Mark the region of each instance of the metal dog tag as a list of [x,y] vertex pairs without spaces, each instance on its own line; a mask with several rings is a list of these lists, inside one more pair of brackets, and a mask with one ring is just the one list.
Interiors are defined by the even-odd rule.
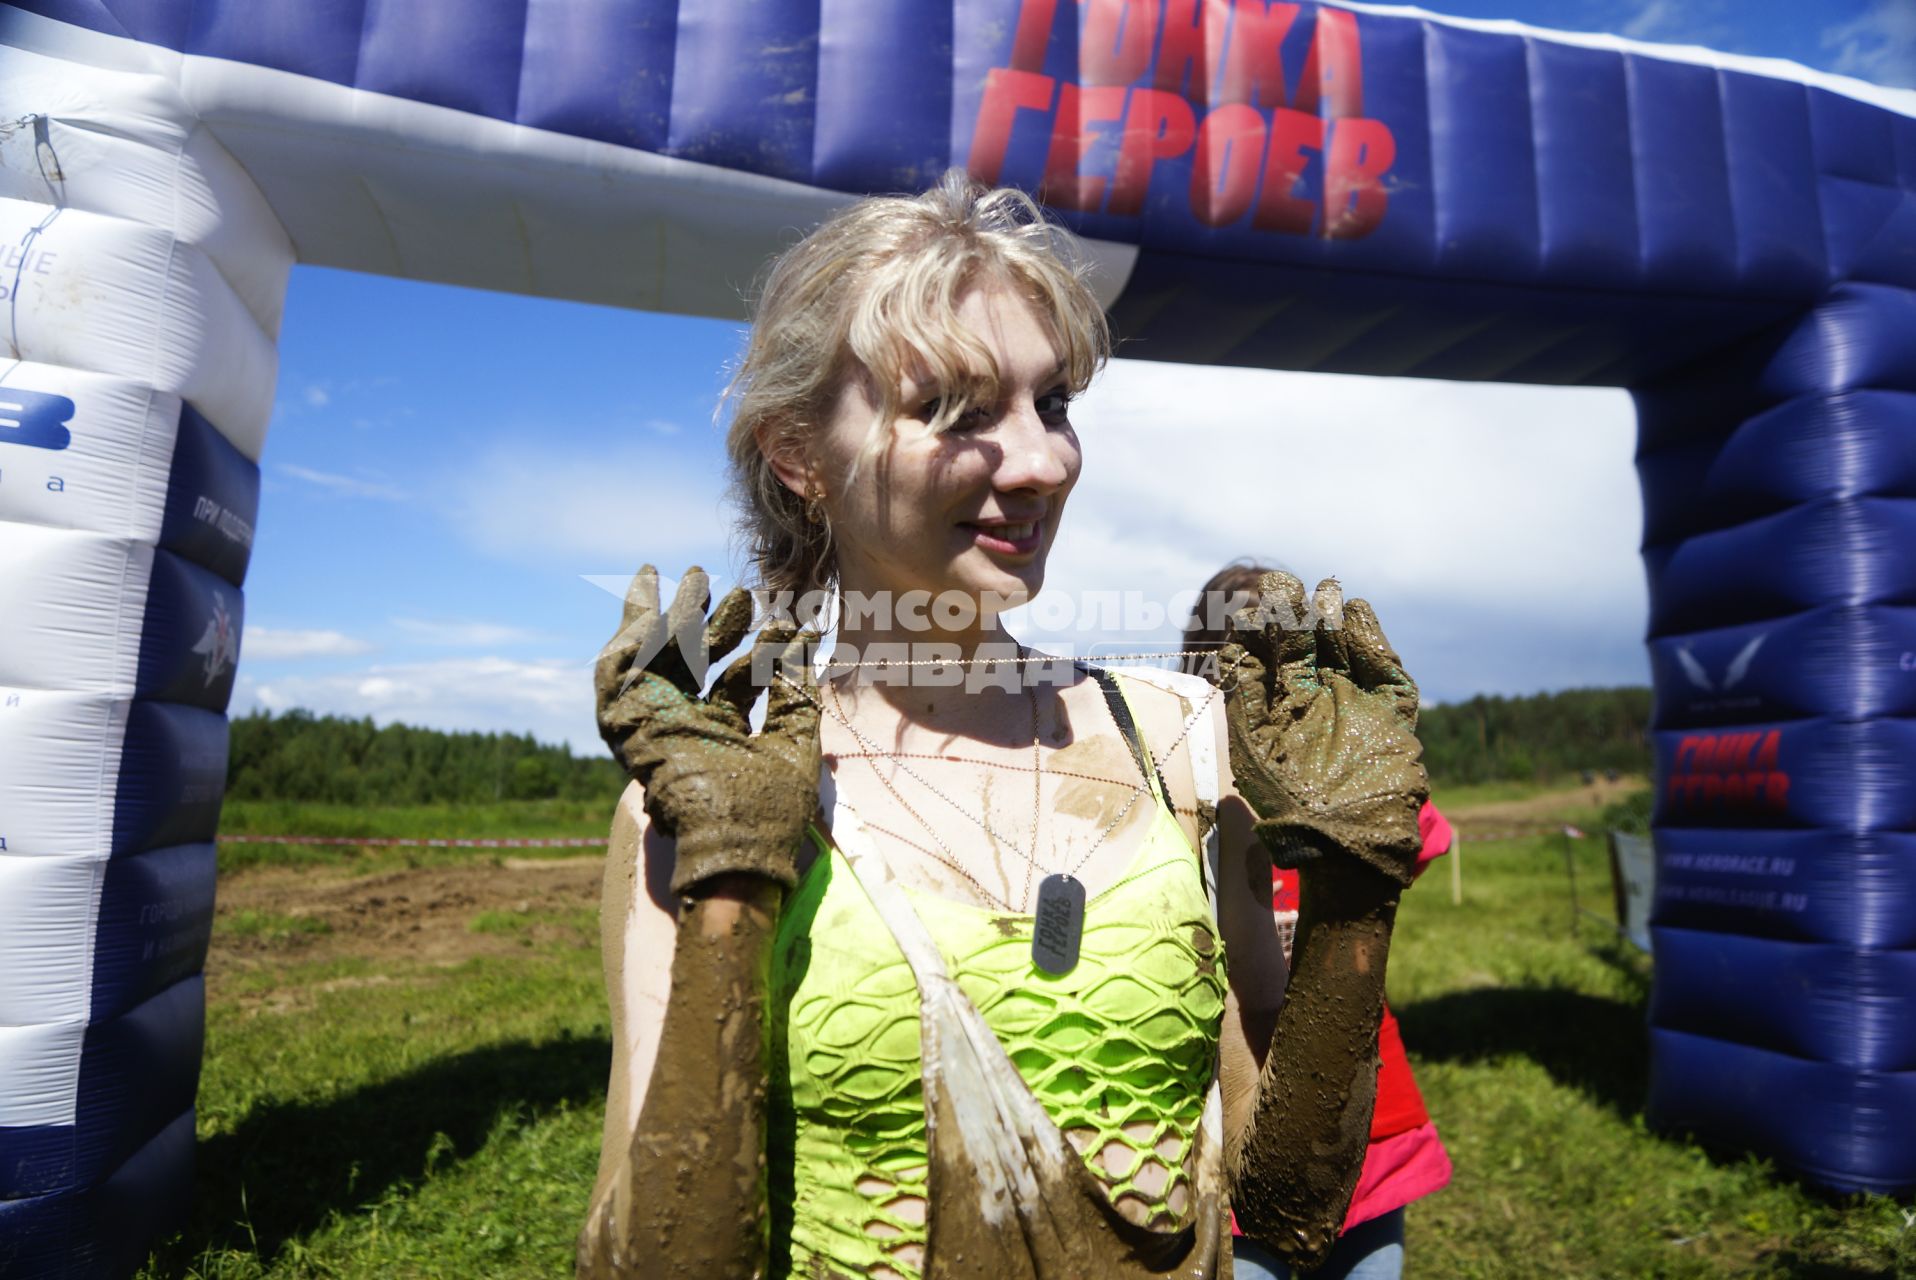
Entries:
[[1083,927],[1086,896],[1083,884],[1070,875],[1055,874],[1046,877],[1039,886],[1034,924],[1032,951],[1034,964],[1045,973],[1059,975],[1069,972],[1078,962]]

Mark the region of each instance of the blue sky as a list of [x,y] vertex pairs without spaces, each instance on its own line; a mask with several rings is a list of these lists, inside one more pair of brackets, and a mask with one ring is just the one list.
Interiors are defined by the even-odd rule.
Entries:
[[[279,403],[263,460],[264,484],[235,709],[300,707],[452,728],[512,729],[594,750],[589,662],[617,621],[617,599],[601,584],[622,581],[641,558],[736,573],[722,497],[723,455],[712,407],[741,332],[737,323],[613,310],[298,267],[292,275],[282,334]],[[1310,578],[1333,572],[1372,600],[1432,700],[1645,680],[1643,590],[1630,406],[1621,392],[1477,386],[1190,368],[1119,361],[1076,409],[1087,465],[1052,562],[1051,585],[1071,592],[1139,586],[1160,600],[1237,554],[1276,558]],[[1780,57],[1890,85],[1916,87],[1916,0],[1453,0],[1438,11]],[[1277,522],[1259,493],[1217,487],[1212,457],[1253,428],[1285,448],[1287,430],[1334,474],[1353,473],[1379,447],[1409,460],[1427,480],[1415,518],[1363,491],[1290,496]],[[1327,441],[1309,425],[1332,416],[1366,426]],[[1282,402],[1289,426],[1272,431],[1268,406]]]
[[1894,87],[1916,87],[1916,7],[1907,0],[1446,0],[1420,7],[1458,17],[1517,20],[1537,26],[1570,31],[1606,32],[1646,41],[1699,45],[1731,53],[1789,59],[1810,67]]

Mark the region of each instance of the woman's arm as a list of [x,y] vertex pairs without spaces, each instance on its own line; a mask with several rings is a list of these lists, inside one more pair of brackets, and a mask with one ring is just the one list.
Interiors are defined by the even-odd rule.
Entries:
[[[607,877],[620,918],[607,956],[619,1049],[599,1185],[576,1251],[578,1273],[583,1277],[648,1276],[747,1280],[763,1271],[766,1217],[763,1186],[766,1077],[764,1014],[773,933],[784,890],[796,881],[795,855],[817,803],[817,716],[805,638],[773,625],[703,693],[704,657],[687,651],[685,636],[701,636],[704,656],[736,649],[753,620],[750,599],[735,588],[705,620],[709,596],[705,574],[694,568],[683,580],[668,612],[659,610],[657,574],[646,565],[629,587],[621,630],[602,653],[594,674],[601,734],[638,786]],[[774,674],[763,730],[753,734],[748,717],[761,680]],[[635,1090],[640,1061],[653,1057],[643,1090]],[[660,993],[657,968],[669,954],[669,975]]]
[[[1287,575],[1265,575],[1260,593],[1283,607],[1235,622],[1245,642],[1228,646],[1236,679],[1227,709],[1229,785],[1219,813],[1228,849],[1235,846],[1241,866],[1262,866],[1250,845],[1283,853],[1287,867],[1307,862],[1287,989],[1232,1161],[1233,1201],[1240,1226],[1301,1271],[1318,1266],[1335,1243],[1363,1162],[1375,1099],[1378,1034],[1389,942],[1398,898],[1418,848],[1416,814],[1426,789],[1414,733],[1416,692],[1365,603],[1354,600],[1347,613],[1334,583],[1321,584],[1314,609],[1305,613],[1301,585]],[[1255,890],[1256,907],[1269,918],[1268,872]],[[1307,615],[1318,619],[1315,626],[1288,621]]]
[[1385,966],[1397,900],[1395,885],[1380,893],[1376,872],[1334,863],[1312,868],[1303,885],[1288,988],[1279,1013],[1234,1166],[1233,1200],[1241,1227],[1300,1270],[1312,1270],[1328,1255],[1340,1232],[1364,1160],[1375,1101],[1378,1035],[1383,999]]
[[[1342,901],[1330,904],[1314,892],[1323,865],[1311,868],[1288,974],[1271,912],[1271,858],[1251,830],[1255,815],[1235,791],[1226,763],[1217,825],[1220,837],[1220,925],[1226,944],[1232,995],[1220,1048],[1227,1163],[1233,1177],[1232,1201],[1243,1229],[1306,1270],[1326,1254],[1340,1231],[1364,1159],[1374,1101],[1377,1036],[1388,925],[1379,938],[1368,905],[1359,900],[1358,921],[1341,918]],[[1219,760],[1228,762],[1227,745],[1220,740]]]
[[670,992],[670,972],[675,949],[677,915],[669,885],[672,839],[653,829],[643,811],[643,788],[631,782],[622,795],[611,825],[600,902],[601,953],[611,1024],[612,1059],[599,1170],[592,1199],[595,1207],[613,1174],[621,1167],[644,1100]]
[[669,887],[675,841],[648,824],[637,784],[629,788],[614,823],[602,907],[602,933],[613,1028],[614,1057],[598,1180],[576,1255],[580,1277],[751,1277],[762,1269],[765,1248],[763,999],[779,893],[777,884],[754,877],[726,875],[698,887],[674,917]]

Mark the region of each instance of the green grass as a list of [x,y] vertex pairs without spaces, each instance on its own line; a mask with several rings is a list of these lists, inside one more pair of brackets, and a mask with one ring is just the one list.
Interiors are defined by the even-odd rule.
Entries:
[[562,837],[604,839],[609,825],[609,805],[602,801],[505,801],[487,804],[372,807],[311,802],[227,800],[219,822],[221,835],[299,835],[338,838],[339,844],[311,845],[221,843],[217,863],[222,874],[256,866],[341,867],[359,874],[410,866],[444,865],[507,856],[534,858],[576,856],[590,849],[535,849],[384,848],[355,845],[352,841],[373,838],[461,838]]
[[[154,1256],[143,1277],[564,1277],[595,1169],[609,1051],[595,930],[586,912],[534,908],[479,911],[467,928],[521,938],[526,948],[449,967],[347,958],[249,968],[221,979],[209,1009],[194,1215],[185,1233]],[[1467,846],[1462,906],[1452,906],[1442,865],[1404,901],[1389,983],[1422,1090],[1457,1167],[1453,1185],[1409,1209],[1409,1273],[1418,1277],[1826,1277],[1916,1276],[1916,1235],[1891,1200],[1825,1197],[1749,1158],[1714,1153],[1645,1128],[1647,962],[1587,918],[1573,926],[1557,836]],[[1584,905],[1603,910],[1609,897],[1601,840],[1574,845]],[[235,912],[215,925],[272,939],[299,917],[260,917],[247,923]],[[384,831],[420,816],[359,815]]]
[[1440,779],[1432,779],[1432,795],[1441,808],[1477,806],[1525,800],[1545,791],[1569,789],[1580,784],[1577,775],[1564,775],[1540,782],[1500,780],[1471,783],[1448,783]]
[[[1456,1165],[1452,1187],[1409,1208],[1408,1256],[1418,1276],[1824,1276],[1916,1275],[1916,1230],[1906,1230],[1896,1203],[1884,1198],[1838,1199],[1814,1192],[1753,1159],[1713,1153],[1646,1129],[1642,1108],[1649,1076],[1644,1014],[1651,972],[1648,960],[1587,917],[1573,927],[1561,838],[1541,837],[1474,846],[1466,851],[1463,905],[1452,906],[1443,867],[1404,899],[1390,965],[1389,987],[1422,1092]],[[1609,886],[1603,841],[1575,841],[1577,883],[1583,906],[1607,913]]]
[[328,836],[495,837],[524,836],[604,836],[609,821],[609,802],[556,800],[504,801],[485,804],[444,804],[372,807],[316,802],[227,800],[221,812],[221,831],[234,834],[303,834]]
[[[151,1259],[145,1277],[507,1277],[568,1275],[571,1244],[595,1171],[609,1050],[597,950],[582,938],[504,961],[488,957],[444,970],[336,962],[252,975],[209,1009],[194,1216],[187,1230]],[[290,1007],[259,1003],[267,991],[296,995]]]
[[575,936],[596,941],[598,922],[596,913],[588,911],[550,911],[530,909],[492,909],[478,912],[468,923],[468,929],[476,933],[516,937],[528,946],[535,942],[534,932],[542,933],[547,928],[570,930]]
[[331,926],[321,919],[246,909],[230,913],[222,922],[222,928],[235,936],[253,938],[270,943],[282,942],[301,935],[317,935],[331,932]]

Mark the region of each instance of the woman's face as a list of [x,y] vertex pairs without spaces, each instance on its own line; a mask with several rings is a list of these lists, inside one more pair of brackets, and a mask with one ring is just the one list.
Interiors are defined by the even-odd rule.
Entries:
[[849,592],[963,591],[978,600],[991,593],[1015,602],[1036,594],[1066,499],[1082,465],[1078,441],[1068,417],[1069,389],[1060,354],[1030,305],[1002,285],[984,285],[961,295],[956,317],[994,356],[1002,381],[999,403],[975,409],[937,435],[926,426],[941,390],[907,379],[900,392],[903,410],[878,454],[861,465],[848,487],[834,492],[865,439],[877,408],[857,378],[845,388],[820,442],[828,513],[831,518],[842,586]]

